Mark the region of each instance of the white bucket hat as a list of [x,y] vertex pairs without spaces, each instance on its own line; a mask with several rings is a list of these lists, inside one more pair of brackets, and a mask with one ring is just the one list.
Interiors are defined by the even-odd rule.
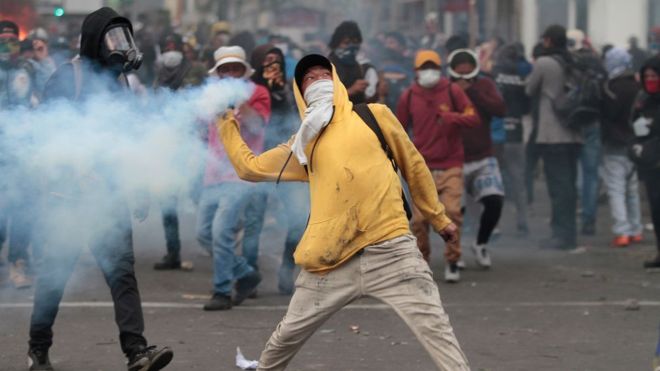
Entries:
[[246,60],[246,56],[245,52],[243,48],[239,46],[228,46],[218,48],[214,53],[214,59],[216,62],[214,66],[207,72],[210,74],[214,74],[217,68],[224,64],[235,63],[239,63],[244,65],[246,69],[245,75],[242,77],[249,78],[254,73],[254,69],[251,66]]

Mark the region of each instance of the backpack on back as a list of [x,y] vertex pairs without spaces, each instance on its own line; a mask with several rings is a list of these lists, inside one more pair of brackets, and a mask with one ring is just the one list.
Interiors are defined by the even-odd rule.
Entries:
[[574,60],[569,62],[560,57],[553,57],[561,66],[565,74],[565,81],[562,93],[553,100],[553,108],[563,124],[569,129],[579,131],[582,127],[590,124],[597,120],[600,116],[601,101],[603,96],[603,84],[606,79],[605,74],[585,57],[574,55]]
[[[394,158],[392,151],[384,136],[375,116],[373,114],[367,104],[357,104],[353,105],[353,109],[364,122],[376,135],[380,143],[383,150],[392,164],[394,170],[397,174],[399,169]],[[413,215],[412,210],[406,196],[405,191],[402,190],[402,196],[403,206],[408,220],[411,220]],[[402,183],[402,189],[405,187]]]

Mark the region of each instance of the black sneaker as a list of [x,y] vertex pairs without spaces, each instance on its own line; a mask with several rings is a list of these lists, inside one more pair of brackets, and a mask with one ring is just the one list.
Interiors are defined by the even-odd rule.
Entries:
[[260,273],[257,271],[253,271],[237,281],[236,286],[236,293],[233,300],[233,305],[239,305],[254,292],[261,281],[262,278]]
[[594,223],[588,223],[583,225],[581,233],[585,236],[595,236],[596,232],[596,228]]
[[28,366],[30,371],[52,371],[54,370],[49,360],[48,351],[40,349],[30,349],[28,352]]
[[141,349],[129,357],[128,366],[128,371],[152,371],[161,370],[170,363],[173,357],[173,351],[168,347],[164,347],[161,349],[157,349],[156,346],[150,346]]
[[161,261],[154,264],[154,270],[174,270],[181,269],[181,261],[179,255],[176,256],[168,254],[163,257]]
[[563,250],[567,251],[576,249],[577,246],[575,242],[571,242],[556,238],[550,238],[539,241],[539,246],[541,249],[554,250]]
[[223,294],[215,293],[208,303],[206,303],[203,308],[205,311],[209,311],[228,310],[232,308],[232,301],[230,296]]
[[660,269],[660,255],[658,255],[655,259],[647,261],[644,262],[644,268],[646,269],[653,270]]

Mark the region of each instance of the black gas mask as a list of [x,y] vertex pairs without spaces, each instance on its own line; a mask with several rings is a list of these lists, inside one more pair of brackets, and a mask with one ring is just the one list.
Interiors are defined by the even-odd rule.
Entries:
[[102,39],[101,56],[105,64],[122,72],[127,72],[138,69],[142,63],[143,55],[138,49],[133,38],[129,27],[125,25],[118,25],[106,31]]

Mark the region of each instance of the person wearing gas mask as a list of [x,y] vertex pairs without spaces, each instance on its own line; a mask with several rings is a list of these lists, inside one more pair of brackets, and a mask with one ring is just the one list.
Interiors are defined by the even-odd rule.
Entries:
[[492,233],[499,221],[503,205],[504,195],[504,187],[497,159],[495,158],[491,132],[491,121],[494,116],[505,117],[506,113],[506,106],[493,80],[489,77],[480,74],[480,68],[478,56],[470,49],[459,49],[452,52],[448,58],[448,72],[452,81],[464,91],[474,105],[480,117],[481,125],[474,127],[461,129],[462,133],[465,161],[463,169],[466,193],[483,206],[476,242],[471,247],[476,259],[477,264],[482,268],[487,269],[491,267],[491,260],[487,247]]
[[[0,169],[2,176],[0,183],[0,198],[3,202],[0,206],[0,249],[8,238],[9,244],[8,258],[10,265],[10,280],[14,288],[20,289],[30,287],[32,283],[29,270],[30,262],[28,250],[31,240],[31,233],[34,216],[31,211],[34,192],[28,189],[26,184],[33,184],[25,178],[29,175],[24,174],[17,165],[13,154],[3,145],[0,149]],[[0,21],[0,111],[30,107],[33,96],[34,85],[33,70],[25,60],[20,58],[19,29],[17,25],[10,21]],[[3,135],[0,131],[0,141]]]
[[[88,177],[76,176],[73,169],[62,168],[59,175],[48,176],[46,190],[41,198],[42,205],[34,239],[41,252],[38,267],[33,310],[31,318],[28,360],[31,370],[53,370],[48,353],[53,341],[53,327],[66,284],[73,270],[83,245],[88,244],[108,284],[114,305],[115,320],[119,330],[119,344],[128,361],[128,371],[161,370],[172,360],[173,352],[168,347],[160,348],[149,346],[144,336],[144,323],[141,300],[135,275],[131,217],[125,197],[115,190],[112,180],[105,177],[103,170]],[[129,94],[124,73],[140,67],[141,55],[132,38],[132,26],[129,20],[120,16],[112,9],[104,7],[88,15],[82,25],[80,55],[70,62],[59,67],[47,83],[44,93],[45,100],[68,100],[72,105],[98,94],[108,95],[112,100],[112,94]],[[78,241],[72,230],[93,231],[88,237]],[[145,205],[134,212],[140,222],[146,218],[147,210]]]
[[[160,42],[161,53],[154,83],[154,89],[167,89],[174,91],[191,86],[196,86],[202,84],[204,76],[200,74],[199,68],[195,68],[189,60],[183,55],[183,42],[181,36],[175,33],[170,33],[163,36]],[[175,194],[160,200],[160,204],[162,212],[162,222],[165,232],[167,252],[163,259],[154,265],[154,270],[172,270],[181,268],[181,244],[179,232],[179,221],[177,209],[178,201]]]
[[440,235],[453,242],[458,238],[457,228],[447,216],[443,205],[439,202],[431,173],[399,122],[386,106],[379,104],[355,106],[349,101],[347,91],[329,60],[322,55],[309,55],[302,58],[295,68],[294,92],[302,123],[293,139],[259,155],[255,155],[242,138],[245,129],[231,110],[218,120],[218,130],[228,156],[240,178],[251,181],[276,181],[309,182],[311,209],[308,226],[295,252],[295,260],[302,268],[287,312],[267,343],[259,361],[258,370],[283,370],[318,327],[340,309],[363,296],[371,296],[392,306],[413,330],[439,370],[469,370],[469,366],[442,306],[438,289],[410,231],[402,195],[402,185],[393,165],[393,161],[400,166],[401,172],[409,185],[414,203],[430,221]]
[[[293,109],[293,93],[285,75],[286,65],[284,55],[280,49],[271,44],[266,44],[258,47],[252,52],[251,65],[256,67],[256,71],[252,78],[253,82],[266,88],[270,93],[272,112],[270,121],[266,127],[265,134],[264,149],[268,150],[287,140],[296,130],[298,119]],[[284,250],[282,256],[282,261],[278,273],[278,291],[284,295],[292,295],[294,288],[294,278],[295,264],[293,255],[296,247],[305,229],[309,208],[309,190],[304,184],[290,183],[284,183],[278,185],[270,194],[279,199],[284,210],[287,227]]]
[[369,102],[373,102],[377,99],[376,95],[378,82],[378,74],[375,68],[368,63],[362,64],[358,61],[358,53],[363,40],[361,32],[357,23],[350,21],[344,21],[335,30],[328,46],[332,50],[328,58],[336,67],[340,79],[347,88],[350,99],[352,103],[357,104]]
[[[254,295],[261,278],[257,265],[259,237],[262,228],[266,202],[263,190],[241,181],[230,164],[226,150],[215,133],[215,124],[209,125],[208,148],[202,193],[199,203],[197,222],[197,239],[201,246],[212,252],[214,268],[213,277],[213,297],[203,306],[206,311],[228,310]],[[264,133],[264,126],[269,122],[271,111],[270,95],[264,86],[253,84],[254,89],[253,94],[247,102],[237,108],[237,116],[243,129],[244,138],[250,145],[251,150],[259,153],[263,151]],[[211,76],[222,79],[237,79],[248,80],[255,72],[246,59],[244,50],[238,46],[219,47],[214,54],[216,64],[208,71]],[[236,255],[239,240],[238,236],[241,229],[243,233],[243,256]],[[234,286],[236,291],[232,297]]]
[[[463,191],[463,143],[461,135],[461,127],[474,127],[480,125],[480,120],[471,102],[460,88],[442,76],[440,55],[433,50],[422,50],[417,53],[415,60],[415,69],[416,79],[412,86],[402,93],[397,106],[396,116],[411,135],[414,144],[423,157],[433,176],[437,193],[441,202],[446,206],[448,215],[460,230],[462,221],[461,202]],[[430,261],[431,248],[429,235],[430,221],[415,207],[412,222],[412,231],[417,239],[417,244],[426,262]],[[458,282],[460,275],[457,264],[461,255],[460,238],[454,243],[447,243],[445,251],[445,281],[450,282]]]

